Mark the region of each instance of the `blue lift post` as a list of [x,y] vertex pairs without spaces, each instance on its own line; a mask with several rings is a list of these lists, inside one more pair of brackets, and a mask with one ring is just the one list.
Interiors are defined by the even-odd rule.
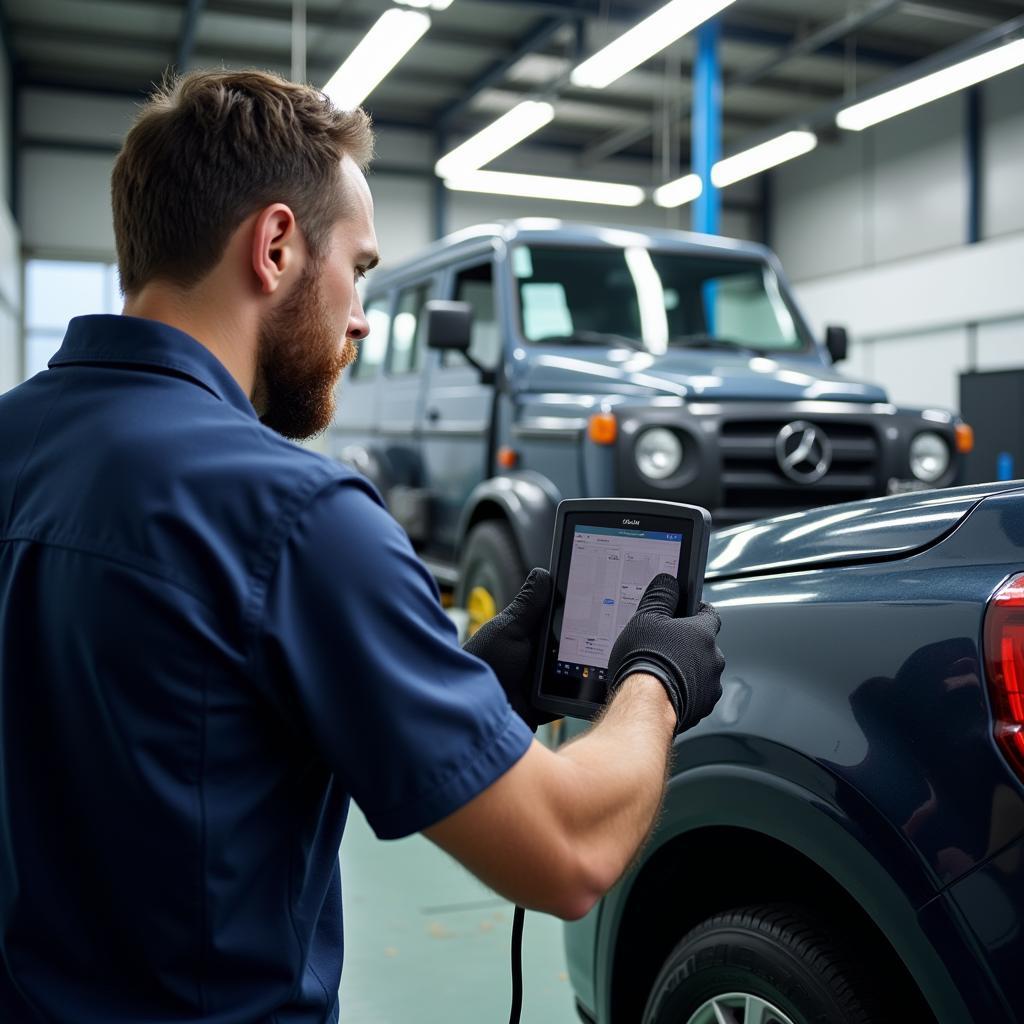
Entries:
[[[720,28],[717,19],[712,19],[699,26],[697,36],[697,57],[694,68],[691,128],[691,170],[702,178],[703,190],[693,206],[692,226],[695,231],[708,234],[718,234],[720,229],[721,194],[711,181],[711,168],[721,157],[722,95],[722,77],[718,51]],[[707,333],[714,334],[715,295],[714,281],[704,284],[703,295]]]
[[697,34],[697,57],[694,69],[691,154],[691,170],[701,176],[704,190],[695,202],[693,216],[693,230],[714,235],[719,232],[721,201],[719,191],[711,182],[711,168],[721,157],[722,89],[722,78],[718,52],[720,29],[717,19],[712,19],[699,26]]

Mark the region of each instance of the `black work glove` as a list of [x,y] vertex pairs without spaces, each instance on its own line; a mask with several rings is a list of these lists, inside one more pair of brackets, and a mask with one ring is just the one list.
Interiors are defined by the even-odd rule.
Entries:
[[725,662],[715,640],[720,628],[720,617],[711,605],[702,603],[698,612],[692,617],[676,618],[679,595],[678,582],[673,576],[663,573],[655,577],[648,586],[633,617],[623,629],[612,649],[609,661],[610,693],[614,692],[629,674],[640,671],[652,674],[663,684],[675,711],[677,719],[676,735],[694,725],[711,712],[721,695],[721,676]]
[[535,733],[538,726],[561,717],[534,708],[530,700],[538,658],[544,639],[542,635],[550,602],[552,586],[551,576],[546,569],[534,568],[511,603],[497,615],[482,626],[464,645],[464,650],[480,658],[491,667],[502,686],[512,707]]

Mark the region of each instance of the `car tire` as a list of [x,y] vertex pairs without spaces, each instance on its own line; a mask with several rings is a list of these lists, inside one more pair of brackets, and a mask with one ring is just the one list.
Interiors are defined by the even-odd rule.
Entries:
[[463,547],[459,565],[459,579],[456,591],[456,604],[469,613],[468,635],[472,635],[488,619],[506,606],[518,592],[526,575],[516,542],[509,526],[501,521],[483,521],[470,531]]
[[653,984],[643,1019],[644,1024],[701,1024],[723,1020],[743,1024],[880,1024],[887,1020],[873,995],[870,979],[861,960],[842,946],[841,931],[804,908],[792,906],[751,906],[717,914],[692,929],[673,950]]

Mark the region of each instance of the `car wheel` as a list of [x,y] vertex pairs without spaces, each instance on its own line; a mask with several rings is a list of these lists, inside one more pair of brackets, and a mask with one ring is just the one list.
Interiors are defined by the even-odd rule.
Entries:
[[468,632],[470,636],[512,600],[525,578],[525,572],[518,549],[510,528],[503,522],[485,521],[474,527],[467,536],[460,561],[458,586],[456,592],[456,604],[466,610],[469,617]]
[[873,997],[866,973],[853,953],[842,948],[841,929],[831,928],[804,908],[787,906],[753,906],[714,915],[691,930],[674,949],[654,982],[643,1019],[645,1024],[882,1024],[887,1018]]

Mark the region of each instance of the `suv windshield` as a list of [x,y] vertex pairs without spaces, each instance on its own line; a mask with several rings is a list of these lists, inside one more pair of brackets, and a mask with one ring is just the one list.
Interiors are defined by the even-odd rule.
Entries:
[[806,349],[809,342],[798,326],[771,267],[761,260],[654,251],[639,247],[588,249],[547,246],[516,246],[512,251],[513,268],[517,281],[523,336],[530,342],[553,344],[627,345],[656,354],[678,347],[738,349],[761,352]]

